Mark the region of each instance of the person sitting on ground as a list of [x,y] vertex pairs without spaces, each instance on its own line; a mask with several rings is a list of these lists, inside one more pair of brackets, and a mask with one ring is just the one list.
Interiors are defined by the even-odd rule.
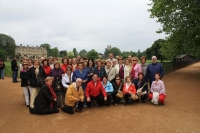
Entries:
[[102,83],[101,83],[99,79],[98,81],[98,77],[97,74],[93,74],[93,80],[88,83],[86,89],[86,93],[87,103],[88,107],[91,107],[92,101],[96,100],[99,107],[100,106],[105,102],[103,101],[107,101],[107,95],[104,88],[103,87]]
[[110,106],[110,104],[113,92],[114,91],[113,86],[108,80],[107,76],[103,76],[102,80],[102,84],[107,94],[107,106]]
[[115,81],[113,85],[114,91],[112,96],[113,100],[113,104],[116,105],[120,102],[121,99],[116,96],[119,91],[120,93],[123,89],[123,83],[120,79],[120,77],[118,74],[115,78]]
[[45,84],[43,85],[35,99],[34,106],[34,108],[30,108],[30,113],[35,114],[50,114],[57,113],[60,111],[56,108],[55,103],[57,101],[57,97],[52,86],[52,83],[54,79],[53,77],[48,76],[45,80]]
[[132,77],[131,76],[127,76],[125,79],[125,83],[123,87],[123,90],[125,102],[124,106],[126,106],[128,104],[133,102],[133,99],[131,99],[132,95],[132,94],[136,94],[136,90],[135,85],[131,83],[132,79]]
[[74,109],[75,103],[78,103],[78,106],[76,110],[78,112],[82,112],[84,101],[84,93],[82,87],[82,79],[78,78],[77,77],[76,82],[73,83],[68,87],[67,92],[65,98],[65,105],[62,105],[61,109],[65,112],[70,114],[74,114]]
[[155,77],[156,80],[152,82],[151,89],[150,90],[149,99],[151,100],[153,97],[153,93],[154,95],[156,91],[157,92],[159,96],[158,101],[160,104],[164,105],[164,100],[166,96],[166,90],[164,84],[164,82],[160,80],[161,76],[158,72],[157,74],[156,72]]
[[[141,97],[142,102],[145,103],[145,101],[148,97],[148,86],[147,82],[144,78],[144,75],[141,71],[138,75],[138,78],[134,80],[133,81],[133,82],[135,86],[137,91],[137,95]],[[138,89],[143,88],[140,90]]]

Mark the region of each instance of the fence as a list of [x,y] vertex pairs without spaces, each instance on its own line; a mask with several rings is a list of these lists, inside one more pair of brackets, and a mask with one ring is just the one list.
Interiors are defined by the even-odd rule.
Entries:
[[164,62],[160,63],[163,67],[165,72],[165,76],[166,75],[170,73],[177,70],[188,66],[198,62],[198,60],[191,60],[189,61],[174,62]]
[[[190,61],[175,62],[164,62],[160,63],[163,67],[165,72],[165,76],[166,75],[172,72],[177,70],[188,66],[198,62],[198,60],[192,60]],[[6,67],[5,70],[5,76],[11,77],[12,76],[12,72],[11,69]],[[19,73],[18,76],[19,78]]]

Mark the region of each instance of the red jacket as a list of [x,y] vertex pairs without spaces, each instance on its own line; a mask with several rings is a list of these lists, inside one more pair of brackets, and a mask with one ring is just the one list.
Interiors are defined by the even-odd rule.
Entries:
[[96,84],[96,85],[95,87],[94,81],[90,81],[87,85],[86,90],[86,97],[89,98],[90,96],[94,96],[95,97],[99,95],[101,91],[101,93],[105,96],[103,97],[107,97],[107,95],[104,88],[103,87],[102,83],[98,80]]
[[46,76],[49,76],[50,75],[51,67],[49,66],[43,66],[43,68],[46,74]]
[[129,92],[129,91],[133,93],[134,94],[136,94],[136,89],[134,85],[132,84],[130,85],[128,89],[126,89],[126,82],[123,87],[123,93],[125,94]]
[[65,74],[66,72],[66,70],[68,66],[67,64],[63,64],[62,63],[61,68],[64,72]]

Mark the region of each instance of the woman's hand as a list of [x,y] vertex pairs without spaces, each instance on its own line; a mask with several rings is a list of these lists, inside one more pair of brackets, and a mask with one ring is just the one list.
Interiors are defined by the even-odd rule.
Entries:
[[55,97],[54,99],[55,103],[57,100]]

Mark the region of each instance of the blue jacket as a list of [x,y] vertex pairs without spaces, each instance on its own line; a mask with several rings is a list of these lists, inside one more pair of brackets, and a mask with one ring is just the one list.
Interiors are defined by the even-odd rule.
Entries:
[[95,67],[94,73],[97,74],[100,79],[104,76],[107,75],[105,71],[105,68],[103,67],[100,68],[100,70],[98,70],[98,67]]
[[113,86],[108,80],[107,83],[105,87],[104,86],[102,81],[102,84],[104,88],[107,93],[109,92],[113,92],[114,91]]
[[161,64],[157,63],[153,64],[154,63],[148,65],[145,77],[145,79],[150,81],[150,83],[154,81],[155,81],[155,75],[156,73],[160,73],[161,77],[161,79],[164,75],[164,70]]
[[[77,78],[82,78],[80,79],[88,81],[88,74],[86,70],[84,68],[82,71],[82,75],[79,70],[75,70],[73,73],[72,79],[73,83],[74,81],[75,83]],[[86,83],[82,83],[82,88],[85,89],[86,87]]]
[[[93,73],[94,75],[95,67],[91,67],[91,69],[89,66],[84,69],[86,69],[88,74],[89,74]],[[88,82],[92,80],[92,76],[88,76]]]

